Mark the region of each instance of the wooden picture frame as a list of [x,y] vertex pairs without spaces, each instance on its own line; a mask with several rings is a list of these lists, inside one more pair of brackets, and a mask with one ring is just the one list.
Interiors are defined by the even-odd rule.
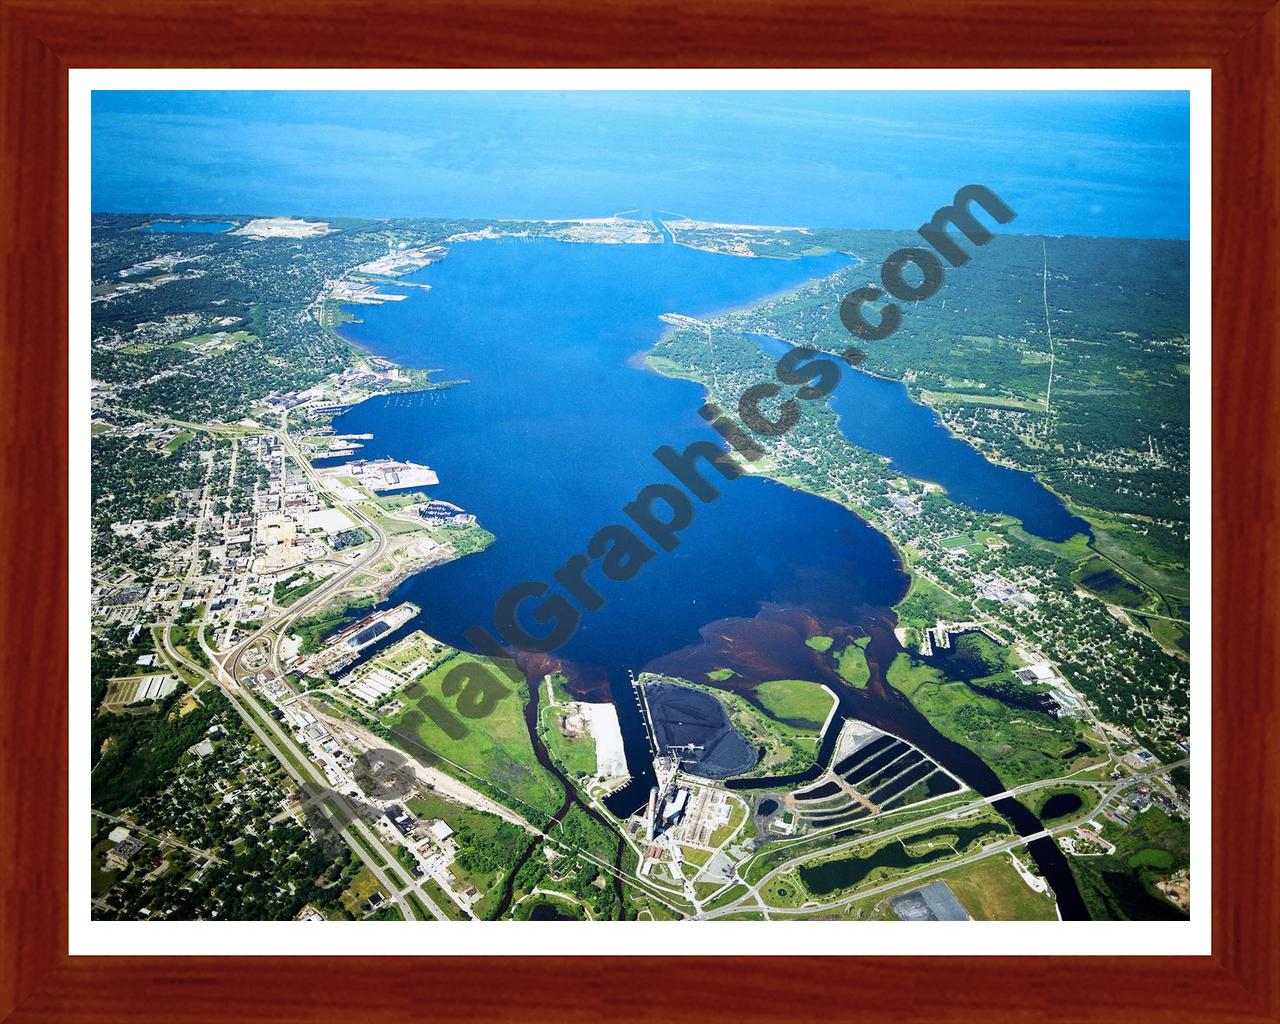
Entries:
[[[3,436],[0,644],[7,670],[0,691],[0,1021],[394,1021],[429,1015],[446,1020],[657,1020],[681,1013],[706,1019],[1270,1021],[1280,1019],[1277,762],[1275,552],[1278,410],[1276,223],[1280,215],[1280,7],[1248,1],[994,3],[839,4],[821,0],[636,5],[524,0],[462,5],[280,0],[267,6],[236,0],[166,4],[150,0],[0,0],[4,83],[0,218],[5,258],[0,346]],[[1213,634],[1199,654],[1213,659],[1213,953],[1206,957],[786,959],[767,964],[744,958],[477,958],[71,957],[67,953],[68,307],[68,69],[80,67],[227,67],[633,66],[805,67],[1209,67],[1213,74],[1213,431]]]

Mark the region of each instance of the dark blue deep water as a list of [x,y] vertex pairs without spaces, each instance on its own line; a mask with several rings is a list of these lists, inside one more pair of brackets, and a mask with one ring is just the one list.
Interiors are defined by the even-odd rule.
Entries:
[[[493,629],[496,602],[522,580],[547,582],[548,596],[563,593],[553,573],[608,524],[627,522],[621,509],[649,484],[674,481],[653,456],[654,448],[719,438],[701,418],[702,388],[645,370],[640,358],[666,327],[656,318],[666,311],[698,316],[746,304],[836,270],[848,258],[837,255],[790,261],[734,258],[667,244],[603,246],[508,239],[455,245],[446,259],[413,275],[432,290],[409,289],[405,301],[354,310],[364,320],[343,329],[354,342],[407,366],[440,369],[437,379],[466,381],[449,389],[376,398],[336,419],[338,432],[373,434],[360,456],[409,459],[431,465],[441,478],[433,493],[474,513],[497,538],[488,550],[421,573],[390,594],[390,603],[411,600],[423,609],[415,625],[457,647],[471,648],[463,633],[474,624]],[[843,711],[907,736],[985,795],[1002,791],[1000,780],[972,752],[941,737],[903,696],[883,683],[883,670],[897,651],[891,610],[908,581],[887,538],[835,503],[754,476],[727,481],[704,469],[720,496],[699,503],[674,552],[659,552],[630,581],[610,582],[594,562],[586,575],[606,602],[600,610],[582,611],[579,629],[550,656],[521,656],[527,671],[563,668],[578,691],[615,700],[634,782],[608,799],[610,810],[625,816],[645,802],[653,778],[650,750],[627,672],[651,668],[704,683],[715,666],[733,666],[736,685],[781,678],[813,678],[841,689]],[[1024,476],[997,470],[965,444],[962,456],[929,412],[912,404],[904,389],[858,374],[845,374],[852,388],[833,397],[851,439],[893,457],[904,470],[945,483],[958,498],[1024,516],[1029,530],[1072,533],[1051,495],[1030,498]],[[802,642],[816,633],[871,636],[867,654],[873,682],[858,692],[842,687],[829,658]],[[1030,847],[1069,917],[1085,914],[1065,860],[1050,840]],[[1028,810],[1006,799],[998,807],[1023,835],[1041,827]],[[532,620],[541,598],[524,606],[524,627],[536,636],[547,629]]]
[[[656,317],[666,311],[698,315],[748,303],[834,270],[848,260],[841,255],[788,261],[731,258],[667,244],[604,246],[501,239],[454,246],[447,259],[414,275],[432,290],[410,289],[406,301],[355,309],[363,321],[343,329],[354,342],[405,365],[443,369],[437,379],[468,381],[445,390],[370,400],[335,421],[337,431],[373,434],[360,456],[410,459],[431,465],[442,481],[433,493],[476,514],[497,539],[486,551],[422,573],[399,587],[391,601],[412,600],[423,609],[418,626],[449,643],[468,648],[461,634],[474,623],[493,628],[495,603],[512,584],[527,580],[553,581],[553,573],[606,524],[626,522],[621,509],[648,484],[672,479],[651,453],[663,443],[682,449],[696,440],[719,440],[698,414],[701,386],[658,376],[639,360],[665,327]],[[884,609],[899,599],[906,582],[889,541],[840,506],[765,479],[745,477],[717,483],[721,498],[698,507],[675,552],[660,552],[632,581],[612,582],[588,572],[607,605],[584,616],[574,638],[556,653],[569,661],[579,683],[617,696],[633,770],[649,760],[626,674],[699,639],[699,627],[729,616],[754,616],[764,602],[797,607],[837,621],[859,621],[861,608]],[[526,616],[530,632],[546,632]]]
[[[467,381],[447,389],[378,398],[357,406],[334,423],[340,433],[373,433],[361,457],[394,457],[429,464],[441,478],[433,494],[471,511],[498,538],[487,550],[419,574],[393,592],[391,602],[411,600],[423,609],[417,625],[448,643],[468,649],[463,631],[476,624],[492,630],[500,595],[521,581],[546,581],[549,595],[563,592],[552,575],[604,525],[628,522],[621,509],[647,484],[674,481],[652,455],[658,445],[685,446],[719,437],[696,413],[704,397],[698,384],[666,378],[644,368],[641,357],[666,327],[656,317],[665,312],[701,315],[753,302],[844,266],[843,255],[788,261],[734,258],[668,244],[608,246],[508,239],[454,245],[447,259],[413,275],[432,290],[410,289],[404,302],[354,308],[361,321],[343,328],[350,340],[404,365],[440,369],[435,379]],[[721,497],[700,504],[674,552],[658,552],[631,581],[611,582],[593,565],[586,576],[606,601],[599,611],[581,611],[580,627],[553,655],[582,691],[615,698],[636,783],[622,802],[647,796],[650,754],[627,675],[659,662],[678,667],[713,657],[755,663],[768,678],[793,678],[775,615],[877,635],[892,646],[887,614],[908,582],[888,539],[832,502],[757,477],[725,481],[705,468]],[[844,379],[871,389],[877,411],[870,421],[842,410],[847,429],[879,420],[878,432],[849,435],[931,480],[947,477],[929,458],[954,459],[945,444],[927,439],[911,449],[908,440],[942,429],[898,387],[853,373]],[[998,480],[1007,476],[963,443],[971,473]],[[524,605],[525,628],[537,636],[548,629],[532,620],[541,598]],[[967,480],[962,472],[949,486],[958,495]],[[898,416],[911,426],[894,431]],[[801,657],[815,654],[798,642]]]
[[[966,441],[950,433],[933,410],[911,400],[904,384],[858,371],[844,373],[829,401],[838,414],[841,431],[853,444],[889,458],[895,468],[908,476],[942,485],[952,499],[978,511],[1007,514],[1019,519],[1028,532],[1052,541],[1063,541],[1078,533],[1091,534],[1088,524],[1068,511],[1061,500],[1028,473],[992,463]],[[753,338],[767,354],[778,359],[792,346],[776,338],[754,334]]]

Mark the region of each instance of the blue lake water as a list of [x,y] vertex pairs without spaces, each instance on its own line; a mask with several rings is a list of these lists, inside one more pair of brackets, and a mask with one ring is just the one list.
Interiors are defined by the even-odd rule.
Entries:
[[[934,411],[911,400],[904,384],[858,371],[844,373],[829,401],[838,414],[841,431],[853,444],[889,458],[894,468],[909,476],[942,485],[952,499],[978,511],[1007,514],[1019,519],[1028,532],[1052,541],[1063,541],[1078,533],[1091,534],[1088,524],[1068,511],[1062,501],[1029,473],[992,463],[967,442],[948,431]],[[778,359],[792,346],[779,339],[762,335],[751,336],[768,355]]]
[[[335,420],[339,433],[372,433],[360,457],[393,457],[426,463],[441,477],[432,493],[473,513],[498,538],[487,550],[419,574],[397,587],[389,602],[412,601],[423,609],[415,625],[455,646],[471,648],[462,635],[473,624],[492,629],[499,596],[520,581],[546,581],[559,594],[553,574],[606,524],[627,523],[621,509],[648,484],[673,480],[651,453],[663,443],[677,448],[719,437],[697,414],[704,394],[696,383],[665,378],[644,368],[640,357],[667,327],[656,318],[666,311],[698,316],[747,304],[835,270],[848,261],[839,255],[788,261],[734,258],[668,244],[607,246],[504,239],[454,245],[446,259],[411,276],[432,290],[408,289],[405,301],[353,309],[362,321],[343,328],[350,340],[407,366],[441,369],[435,379],[468,381],[447,389],[372,399]],[[613,809],[647,796],[650,754],[626,673],[651,668],[735,663],[743,677],[805,678],[803,659],[824,660],[803,643],[804,633],[778,624],[779,613],[809,630],[841,628],[875,635],[876,660],[887,665],[895,648],[889,611],[908,581],[887,538],[835,503],[754,476],[727,481],[705,468],[721,497],[697,508],[673,553],[659,552],[633,580],[611,583],[594,563],[586,577],[606,601],[603,609],[583,613],[572,639],[552,653],[580,690],[615,699],[635,783]],[[900,388],[853,373],[845,381],[864,380],[878,398],[876,418],[904,417],[913,426],[903,433],[860,434],[869,447],[884,441],[893,457],[907,457],[888,441],[942,428]],[[946,476],[928,458],[955,458],[945,445],[920,442],[913,465],[927,478]],[[901,700],[858,710],[865,717],[910,715],[909,705]],[[540,600],[523,607],[525,627],[536,636],[548,630],[530,618]],[[997,470],[966,446],[972,473]],[[841,417],[851,430],[860,420],[847,410]],[[931,731],[916,715],[913,728]]]
[[[433,493],[476,514],[497,539],[487,550],[420,574],[398,588],[391,601],[412,600],[423,609],[418,626],[449,643],[467,648],[462,632],[474,623],[493,628],[496,601],[511,585],[524,580],[553,581],[552,574],[607,524],[626,522],[621,509],[646,485],[673,479],[651,454],[662,443],[678,448],[719,437],[697,414],[703,390],[695,383],[666,379],[644,368],[637,357],[665,330],[657,315],[671,311],[699,315],[757,300],[846,264],[842,255],[787,261],[738,259],[670,245],[591,246],[545,241],[498,240],[455,245],[446,260],[413,275],[432,289],[410,289],[405,301],[355,309],[364,322],[345,326],[344,334],[370,350],[410,366],[443,368],[438,379],[466,379],[468,384],[409,396],[386,396],[362,404],[334,422],[338,432],[374,434],[360,456],[410,459],[431,465],[442,481]],[[899,599],[906,582],[889,541],[842,507],[764,478],[716,482],[722,497],[698,507],[675,552],[660,552],[632,581],[610,582],[596,568],[587,574],[607,603],[602,610],[584,614],[578,633],[556,653],[570,661],[580,684],[617,697],[633,771],[649,759],[625,673],[699,639],[699,628],[719,618],[755,615],[764,603],[802,607],[833,620],[857,622],[867,608],[884,609]],[[537,601],[524,610],[530,632],[546,632],[527,618]]]
[[142,230],[152,233],[224,233],[236,227],[234,222],[195,220],[171,221],[154,221],[144,226]]

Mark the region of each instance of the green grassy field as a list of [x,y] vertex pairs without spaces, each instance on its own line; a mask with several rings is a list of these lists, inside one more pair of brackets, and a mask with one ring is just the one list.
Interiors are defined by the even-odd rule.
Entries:
[[282,607],[287,607],[319,587],[325,580],[306,571],[299,571],[274,583],[273,588],[273,599],[276,604]]
[[[571,777],[589,777],[595,774],[597,766],[595,741],[588,731],[575,736],[565,734],[562,724],[568,716],[568,708],[564,707],[575,700],[565,687],[565,677],[554,673],[543,686],[539,710],[539,732],[552,757],[563,771]],[[551,694],[547,695],[548,684]]]
[[789,871],[774,878],[760,890],[762,898],[767,905],[777,907],[800,907],[805,903],[809,895],[794,871]]
[[1007,543],[1003,535],[994,531],[984,530],[979,530],[969,534],[957,534],[942,539],[941,544],[946,549],[963,548],[971,552],[980,552],[989,547],[999,547]]
[[1167,647],[1179,650],[1184,654],[1189,655],[1191,646],[1189,629],[1181,624],[1164,619],[1145,618],[1141,620],[1146,624],[1155,639]]
[[1190,596],[1187,552],[1180,547],[1175,551],[1155,538],[1143,533],[1131,522],[1118,516],[1110,516],[1095,509],[1072,507],[1071,511],[1088,519],[1094,531],[1093,549],[1167,602],[1166,613],[1177,615],[1176,609],[1188,601]]
[[414,631],[377,655],[373,660],[377,663],[397,672],[403,671],[420,660],[436,661],[446,655],[451,649],[420,630]]
[[417,533],[432,535],[423,522],[414,523],[399,519],[392,519],[382,514],[378,505],[374,502],[366,502],[360,508],[385,533],[393,536]]
[[681,364],[666,357],[649,353],[644,360],[647,367],[664,376],[679,379],[698,379]]
[[699,867],[707,862],[712,856],[712,852],[695,847],[681,847],[683,861]]
[[[224,336],[220,339],[218,347],[222,349],[232,348],[243,342],[258,339],[252,333],[245,331],[235,331],[233,332],[219,332]],[[191,349],[215,339],[217,335],[212,332],[194,336],[171,343],[168,347],[183,349]]]
[[947,884],[960,902],[975,920],[1057,921],[1054,900],[1046,893],[1038,893],[1031,889],[1014,868],[1006,854],[987,858],[957,868],[940,876]]
[[494,541],[494,535],[476,523],[463,526],[449,526],[427,531],[429,536],[438,543],[447,544],[460,557],[482,551]]
[[176,452],[196,436],[192,431],[184,430],[177,434],[165,447],[166,451],[171,452]]
[[946,404],[984,405],[1033,411],[1043,411],[1043,405],[1038,400],[979,394],[922,390],[921,395],[923,402],[931,406]]
[[914,575],[908,592],[895,608],[900,624],[920,630],[933,625],[938,619],[963,620],[970,616],[972,608],[928,580],[918,575]]
[[1102,558],[1095,556],[1083,561],[1072,574],[1073,581],[1085,589],[1099,596],[1109,603],[1129,608],[1141,608],[1149,603],[1148,593],[1124,576]]
[[418,491],[410,491],[386,495],[375,496],[374,501],[381,509],[392,511],[409,505],[429,501],[430,497],[426,492]]
[[834,640],[828,636],[814,636],[805,641],[806,645],[812,649],[822,652],[829,650]]
[[801,680],[781,680],[762,683],[755,688],[754,695],[772,715],[780,719],[808,722],[819,728],[823,725],[835,701],[834,697],[819,684]]
[[[366,912],[363,903],[373,893],[382,891],[381,887],[371,870],[366,866],[362,866],[348,887],[342,894],[340,898],[342,906],[354,919],[358,920],[364,917]],[[389,894],[383,892],[384,898]]]
[[855,688],[862,688],[866,686],[870,676],[870,671],[865,658],[865,650],[869,638],[861,638],[853,644],[847,646],[837,655],[838,670],[842,678]]
[[[515,804],[520,811],[535,809],[548,814],[558,808],[562,799],[561,785],[537,761],[523,714],[530,695],[524,682],[514,684],[484,659],[460,652],[437,665],[403,692],[408,705],[391,720],[393,739],[398,731],[406,733],[442,759],[439,767],[471,785],[481,783]],[[442,693],[443,680],[455,669],[468,665],[496,680],[509,691],[497,700],[489,714],[479,718],[457,717],[466,733],[459,738],[450,735],[412,701],[433,699],[449,710],[458,707],[455,699]],[[465,692],[470,690],[471,683],[462,683]]]
[[1069,755],[1079,739],[1075,729],[1068,721],[1053,719],[1047,715],[1013,707],[975,692],[964,682],[947,680],[939,670],[900,653],[887,671],[887,681],[909,699],[943,735],[966,746],[986,762],[1008,787],[1063,775],[1079,765],[1080,758]]
[[1092,553],[1087,535],[1081,533],[1075,535],[1064,542],[1053,542],[1028,534],[1019,524],[1012,524],[1006,528],[1006,533],[1010,540],[1051,553],[1068,560],[1077,562],[1089,557]]
[[594,739],[587,732],[577,736],[566,736],[561,725],[566,716],[565,710],[557,707],[541,707],[540,712],[540,726],[542,738],[552,757],[566,774],[572,777],[589,777],[595,774],[597,765]]

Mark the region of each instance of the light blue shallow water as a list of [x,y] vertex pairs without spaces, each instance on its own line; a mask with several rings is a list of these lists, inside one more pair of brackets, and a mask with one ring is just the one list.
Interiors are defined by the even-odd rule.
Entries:
[[141,229],[151,233],[224,233],[236,227],[235,222],[196,220],[189,220],[175,221],[164,220],[151,222]]
[[967,182],[986,183],[1018,211],[1017,232],[1130,237],[1188,237],[1189,101],[1187,92],[908,91],[606,92],[113,91],[94,90],[92,118],[93,209],[102,212],[184,211],[359,217],[567,218],[605,215],[638,207],[666,209],[700,219],[735,223],[914,229]]

